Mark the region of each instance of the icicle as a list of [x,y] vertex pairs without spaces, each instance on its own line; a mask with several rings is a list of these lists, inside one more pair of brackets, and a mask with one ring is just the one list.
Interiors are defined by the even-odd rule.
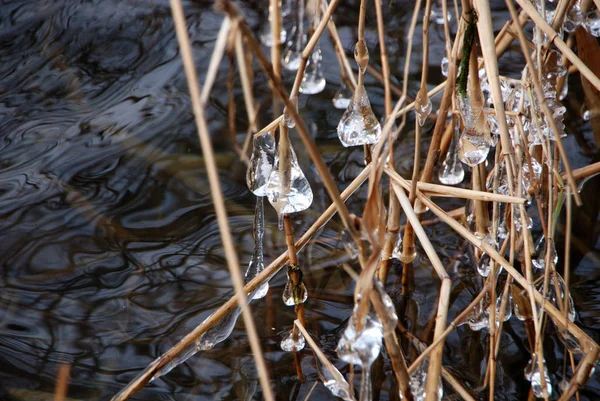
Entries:
[[[255,277],[264,269],[263,252],[264,220],[264,197],[257,197],[253,227],[254,250],[253,255],[246,272],[245,277],[246,283],[253,279]],[[255,291],[253,299],[258,299],[263,298],[267,294],[269,287],[268,282],[265,282]]]
[[446,156],[438,173],[438,177],[440,182],[447,185],[456,185],[462,182],[464,178],[464,170],[462,165],[458,158],[457,143],[459,141],[460,125],[458,121],[455,122],[454,134],[447,151]]
[[322,54],[318,43],[315,47],[306,67],[302,82],[299,89],[300,93],[311,95],[319,93],[323,91],[326,85],[326,81],[323,74],[321,62],[322,60]]
[[306,37],[304,33],[304,0],[297,0],[296,7],[297,17],[294,23],[290,40],[284,52],[282,63],[283,67],[292,71],[298,70],[302,57],[302,51],[306,43]]
[[302,333],[298,332],[296,335],[296,340],[294,337],[294,329],[289,331],[287,336],[282,340],[280,345],[282,350],[286,352],[296,352],[300,351],[304,348],[305,344],[305,339]]
[[[414,401],[425,401],[426,397],[426,387],[428,364],[427,362],[423,362],[411,376],[410,379],[410,386]],[[443,388],[442,383],[440,377],[438,388],[438,395],[437,400],[441,400],[443,396]],[[404,399],[402,394],[400,391],[400,399]]]
[[273,167],[275,156],[275,142],[270,132],[254,137],[253,142],[253,150],[246,176],[247,185],[250,191],[257,196],[265,196],[267,191],[267,186]]
[[331,365],[331,370],[326,367],[320,360],[319,358],[315,356],[318,374],[323,383],[331,392],[335,396],[341,398],[345,401],[355,401],[355,399],[351,392],[349,384],[344,377],[335,366]]
[[350,90],[342,80],[340,87],[333,97],[332,101],[335,108],[340,109],[347,109],[352,99],[353,95]]
[[288,306],[298,305],[305,302],[308,297],[308,292],[302,280],[303,274],[301,269],[297,266],[293,265],[288,266],[287,274],[288,280],[285,286],[282,297],[284,303]]
[[[274,167],[271,173],[266,192],[269,201],[281,218],[287,213],[295,213],[307,209],[311,205],[313,198],[313,193],[307,180],[298,163],[296,155],[288,139],[282,144],[280,139],[279,152],[275,157]],[[280,155],[285,154],[284,160],[288,158],[288,165],[287,167],[280,163]]]
[[342,144],[346,147],[377,143],[381,135],[381,125],[372,110],[366,90],[363,85],[359,85],[356,89],[354,95],[342,117],[337,127],[338,136]]
[[552,387],[545,361],[543,361],[544,368],[543,369],[545,385],[545,388],[542,387],[542,382],[539,370],[536,354],[532,354],[532,358],[525,369],[525,378],[531,382],[534,395],[539,398],[544,398],[552,396]]
[[[268,47],[274,46],[273,40],[271,32],[271,28],[270,23],[265,24],[261,30],[259,37],[262,44]],[[284,43],[287,37],[287,33],[283,24],[281,24],[280,39],[280,43]],[[272,9],[269,0],[268,17],[268,21],[271,22]],[[281,14],[282,20],[287,14],[284,9],[285,8],[281,8]]]
[[364,316],[363,321],[362,330],[358,332],[359,310],[360,301],[357,301],[352,314],[337,347],[338,356],[343,360],[354,365],[361,366],[362,370],[361,383],[361,393],[360,400],[372,400],[371,375],[371,366],[379,354],[382,346],[383,330],[381,323],[376,313],[369,306],[369,312]]

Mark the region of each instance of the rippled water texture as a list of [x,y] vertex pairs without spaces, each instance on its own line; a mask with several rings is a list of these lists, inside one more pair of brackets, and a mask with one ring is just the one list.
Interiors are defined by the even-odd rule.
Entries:
[[[9,400],[51,399],[59,365],[70,364],[69,398],[105,401],[227,299],[232,292],[210,196],[168,1],[6,1],[0,7],[0,399]],[[239,322],[231,338],[213,350],[196,356],[134,396],[139,400],[261,399],[260,387],[243,327]],[[336,266],[347,259],[339,241],[341,226],[335,218],[300,255],[310,296],[306,305],[309,327],[330,357],[350,311],[353,286],[347,275]],[[248,264],[252,250],[251,226],[254,201],[245,184],[245,168],[231,150],[227,124],[226,64],[224,60],[207,110],[232,231],[242,265]],[[312,353],[304,351],[305,383],[295,379],[292,355],[281,352],[278,344],[294,320],[293,310],[280,302],[285,276],[274,278],[268,298],[252,304],[277,399],[302,400],[317,379]],[[356,176],[364,162],[361,150],[342,148],[334,131],[343,111],[333,109],[330,101],[339,86],[339,69],[329,39],[321,40],[327,86],[322,95],[300,98],[300,108],[341,188]],[[591,243],[572,279],[579,324],[599,340],[598,243]],[[453,318],[469,301],[475,275],[464,244],[446,228],[438,224],[428,229],[451,273],[458,296],[449,315]],[[221,19],[208,1],[184,3],[199,73],[203,79]],[[419,250],[416,292],[408,303],[400,297],[398,268],[391,275],[388,285],[395,301],[420,314],[410,325],[420,334],[429,319],[439,283]],[[463,327],[449,337],[444,361],[459,378],[477,388],[483,346],[462,350],[462,345],[480,338]],[[412,7],[406,2],[384,2],[392,75],[400,77],[405,47],[403,38]],[[295,133],[291,135],[301,164],[316,194],[312,209],[295,219],[297,232],[302,232],[330,202]],[[513,319],[501,352],[506,371],[522,371],[527,362],[522,325]],[[351,55],[357,17],[358,4],[343,4],[337,19],[344,44]],[[265,239],[266,263],[283,251],[284,238],[276,228],[275,213],[269,207]],[[509,374],[498,394],[501,399],[518,399],[527,392],[522,374]],[[433,26],[431,67],[433,83],[440,82],[439,64],[443,54],[442,29]],[[408,129],[399,145],[397,168],[405,176],[412,167],[413,142]],[[267,18],[265,2],[245,3],[242,8],[256,33]],[[237,141],[243,142],[247,125],[239,83],[236,79]],[[262,124],[270,118],[266,78],[256,73],[255,94],[263,104]],[[382,117],[382,88],[370,77],[365,81],[376,116]],[[368,20],[367,38],[373,65],[379,64],[374,18]],[[374,373],[383,400],[388,398],[390,366],[385,366],[383,375]],[[409,87],[414,97],[421,61],[417,53]],[[360,213],[366,194],[360,189],[350,204],[351,211]],[[582,399],[594,399],[600,385],[593,380],[582,394]],[[561,371],[563,357],[546,357],[552,373]],[[319,383],[312,399],[331,399],[330,393]],[[566,143],[572,155],[580,155],[575,139],[569,138]],[[458,201],[446,201],[444,208],[463,206]],[[294,77],[285,75],[288,86]],[[348,367],[337,363],[345,374]],[[504,11],[497,20],[507,19]]]

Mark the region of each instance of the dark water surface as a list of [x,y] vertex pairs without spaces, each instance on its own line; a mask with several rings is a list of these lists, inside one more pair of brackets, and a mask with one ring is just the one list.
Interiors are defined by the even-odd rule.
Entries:
[[[80,400],[107,400],[222,303],[233,293],[214,214],[168,1],[11,1],[0,5],[0,400],[51,399],[59,365],[72,365],[68,396]],[[262,399],[247,338],[241,322],[227,341],[195,357],[138,393],[136,400]],[[340,244],[341,223],[335,218],[300,255],[310,296],[306,305],[309,328],[332,359],[339,334],[351,310],[353,283],[337,266],[348,259]],[[232,231],[243,267],[251,257],[254,200],[245,185],[245,167],[231,149],[227,125],[226,61],[224,61],[207,110]],[[317,379],[312,352],[303,351],[304,383],[296,379],[292,355],[281,351],[278,344],[294,320],[294,311],[281,303],[285,274],[274,277],[268,297],[252,304],[277,400],[303,400]],[[300,98],[300,109],[341,189],[358,174],[364,163],[361,149],[343,149],[334,130],[342,114],[329,103],[341,80],[332,46],[326,34],[321,41],[328,85],[321,95]],[[577,323],[598,341],[600,337],[600,245],[593,231],[580,234],[587,242],[573,262],[572,290],[578,315]],[[450,319],[462,310],[480,284],[465,245],[447,226],[435,225],[427,229],[452,277],[455,291]],[[522,400],[529,388],[521,373],[529,358],[522,323],[514,318],[507,323],[500,353],[497,399]],[[444,364],[471,388],[479,387],[487,336],[462,326],[447,339]],[[184,3],[199,74],[203,78],[222,17],[212,9],[212,2]],[[418,315],[409,323],[417,334],[423,333],[436,303],[439,284],[420,249],[416,269],[416,288],[407,308]],[[410,2],[384,2],[392,75],[401,78],[405,52],[404,38],[412,10]],[[594,152],[589,125],[581,122],[576,105],[570,104],[567,145],[575,168],[590,162]],[[295,218],[296,232],[301,234],[329,204],[328,197],[296,134],[292,134],[298,156],[316,196],[312,208]],[[340,5],[337,20],[344,45],[351,55],[359,8],[356,1]],[[277,230],[275,214],[267,205],[266,262],[284,251],[284,236]],[[432,86],[442,80],[438,67],[443,54],[442,28],[432,25],[430,72]],[[413,131],[406,129],[397,148],[398,171],[407,177],[412,167]],[[557,394],[563,364],[562,345],[547,338],[547,359]],[[266,2],[243,3],[242,10],[257,33],[266,21]],[[270,121],[269,91],[264,74],[255,74],[255,94],[262,105],[261,123]],[[240,85],[236,79],[237,140],[242,143],[247,126]],[[369,13],[366,33],[373,66],[379,65],[374,14]],[[371,77],[366,82],[376,115],[383,115],[383,89]],[[416,40],[409,94],[414,95],[420,78],[420,36]],[[502,74],[518,74],[520,58],[515,48],[501,62]],[[391,369],[387,361],[376,378],[381,384],[381,399],[389,399]],[[391,272],[388,286],[394,299],[401,304],[400,265]],[[581,393],[581,400],[600,399],[600,385],[596,376]],[[351,211],[361,214],[366,190],[360,189],[350,203]],[[322,384],[317,384],[311,399],[333,399]],[[499,6],[494,10],[498,29],[508,14]],[[441,204],[448,209],[464,205],[452,199]],[[285,74],[286,83],[291,86],[293,74]],[[447,386],[448,400],[457,398]],[[337,364],[344,374],[348,366]]]

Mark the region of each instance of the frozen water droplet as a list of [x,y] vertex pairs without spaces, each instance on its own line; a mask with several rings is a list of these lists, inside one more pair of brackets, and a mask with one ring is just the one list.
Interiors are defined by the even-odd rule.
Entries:
[[580,343],[578,339],[574,336],[567,330],[562,330],[557,327],[557,336],[559,339],[571,353],[576,354],[582,354],[583,350]]
[[285,305],[290,306],[298,305],[305,302],[308,297],[308,292],[302,280],[302,270],[297,266],[289,265],[287,272],[288,280],[284,288],[282,298]]
[[588,121],[590,121],[591,115],[590,111],[589,111],[586,106],[582,114],[582,119],[587,122]]
[[458,100],[459,109],[462,119],[463,119],[463,123],[466,128],[475,128],[476,123],[483,109],[480,107],[473,108],[469,97],[460,94],[457,96]]
[[283,340],[282,340],[280,345],[282,350],[288,352],[296,352],[300,351],[304,348],[305,344],[305,339],[301,332],[297,332],[295,340],[294,332],[293,328]]
[[306,67],[302,82],[299,89],[300,93],[311,95],[319,93],[324,90],[326,83],[322,70],[321,64],[322,56],[320,47],[317,45],[313,51]]
[[[513,302],[512,297],[509,292],[506,302],[505,307],[503,314],[503,318],[502,322],[508,321],[512,316]],[[500,320],[500,313],[502,309],[502,302],[503,298],[501,293],[496,300],[496,325],[498,328]]]
[[[438,25],[442,25],[444,24],[444,20],[443,9],[440,3],[438,1],[437,4],[432,4],[429,19],[432,23],[433,22]],[[447,10],[446,18],[449,23],[451,20],[451,14],[449,10]]]
[[543,363],[544,366],[543,371],[544,375],[545,387],[543,387],[536,354],[532,354],[532,358],[525,369],[525,378],[531,382],[533,392],[535,396],[539,398],[550,397],[552,393],[552,387],[545,361]]
[[298,12],[297,19],[292,29],[291,37],[283,53],[282,65],[286,70],[295,71],[299,69],[302,57],[302,51],[306,43],[306,36],[303,29],[304,19],[304,8],[303,5],[298,7]]
[[586,21],[587,29],[589,33],[596,37],[600,37],[600,12],[599,10],[595,10],[590,12],[586,15]]
[[562,101],[565,99],[568,93],[569,86],[568,83],[569,78],[568,77],[568,73],[565,77],[561,91],[559,95],[559,100]]
[[369,144],[373,144],[377,142],[381,135],[381,128],[380,124],[372,110],[366,90],[363,85],[359,85],[347,109],[344,113],[337,127],[337,132],[341,142],[345,147]]
[[471,167],[473,167],[485,161],[489,152],[490,146],[490,142],[484,133],[481,133],[471,128],[465,128],[460,137],[458,148],[458,154],[461,161]]
[[253,138],[253,149],[249,165],[246,176],[247,185],[250,191],[257,196],[265,196],[267,191],[267,186],[273,167],[275,156],[275,141],[269,132]]
[[567,392],[570,386],[569,381],[565,379],[563,379],[559,382],[558,386],[562,393]]
[[431,101],[428,96],[426,90],[422,90],[418,93],[414,108],[416,115],[417,120],[420,126],[423,126],[425,123],[432,110],[432,105]]
[[483,277],[488,277],[491,271],[491,261],[489,255],[485,254],[483,254],[480,258],[480,259],[477,265],[477,270],[479,274]]
[[[259,36],[260,38],[261,43],[265,46],[270,47],[274,45],[272,36],[270,24],[265,24],[261,30],[261,32]],[[280,33],[280,43],[285,43],[285,41],[287,37],[287,33],[284,27],[282,25]]]
[[332,100],[334,107],[338,109],[347,109],[352,99],[353,95],[349,88],[348,88],[344,82],[342,82],[341,86],[335,94]]
[[[411,392],[413,396],[414,401],[425,401],[426,397],[426,387],[428,364],[427,362],[423,362],[411,376],[410,379],[410,386]],[[443,388],[442,383],[440,377],[438,388],[437,400],[441,400],[443,396]],[[402,394],[400,391],[400,399],[404,399]]]
[[280,171],[280,165],[279,154],[275,156],[274,166],[271,172],[266,191],[266,196],[279,215],[298,212],[307,209],[311,205],[313,198],[313,193],[307,180],[298,163],[296,155],[290,143],[289,146],[289,153],[290,163],[288,171]]
[[438,177],[440,182],[447,185],[456,185],[462,182],[464,178],[464,169],[458,157],[457,147],[457,143],[459,139],[460,125],[456,121],[455,132],[447,151],[446,156],[438,173]]
[[488,327],[489,323],[488,313],[484,306],[485,298],[478,303],[478,304],[474,306],[470,313],[464,322],[460,323],[460,325],[467,323],[472,331],[479,331],[483,329]]
[[441,62],[441,72],[444,77],[448,77],[449,69],[449,61],[447,57],[444,57]]
[[228,338],[231,334],[234,328],[238,318],[241,313],[241,309],[237,307],[224,317],[216,324],[207,330],[196,342],[198,350],[208,350],[213,348],[217,344]]
[[341,398],[345,401],[355,401],[355,399],[351,392],[349,384],[344,377],[335,366],[331,365],[331,370],[326,367],[317,357],[315,357],[316,361],[317,369],[318,374],[323,383],[331,392],[335,396]]
[[358,321],[359,303],[356,303],[354,309],[337,347],[338,356],[343,360],[354,365],[361,366],[365,369],[369,368],[379,354],[382,345],[383,329],[378,317],[372,309],[365,315],[362,330],[358,332]]

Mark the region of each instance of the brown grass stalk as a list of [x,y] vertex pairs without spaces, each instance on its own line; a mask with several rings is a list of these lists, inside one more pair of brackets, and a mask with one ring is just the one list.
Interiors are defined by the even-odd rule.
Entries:
[[263,356],[256,328],[244,289],[244,284],[230,230],[223,196],[220,186],[219,177],[216,165],[207,123],[204,114],[204,109],[201,103],[200,88],[195,68],[191,45],[185,21],[183,7],[180,0],[171,0],[171,6],[178,40],[180,45],[182,58],[192,101],[192,105],[201,146],[205,159],[207,173],[209,181],[220,233],[230,273],[239,302],[240,306],[243,310],[242,315],[252,351],[259,373],[259,378],[266,400],[273,401],[274,397],[270,385],[268,371]]

